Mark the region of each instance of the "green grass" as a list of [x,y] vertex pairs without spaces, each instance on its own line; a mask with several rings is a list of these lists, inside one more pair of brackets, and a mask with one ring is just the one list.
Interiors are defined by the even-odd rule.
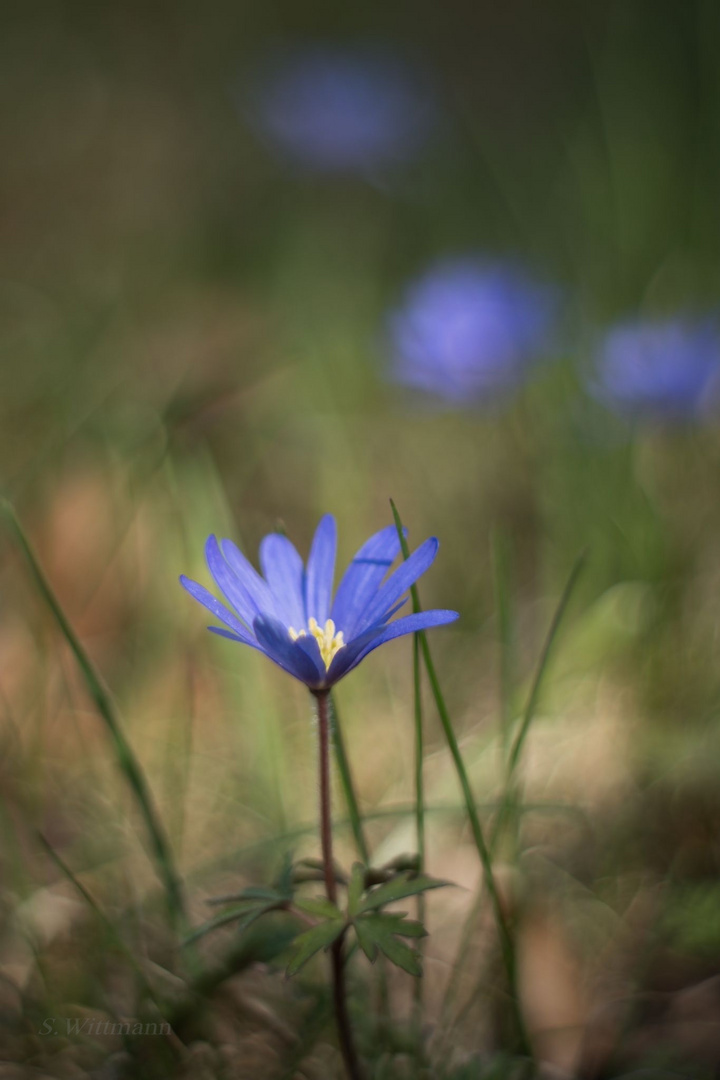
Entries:
[[[315,739],[303,691],[253,652],[213,638],[176,582],[180,572],[208,582],[201,551],[208,532],[232,536],[253,559],[262,535],[281,526],[305,553],[320,513],[337,515],[342,566],[366,536],[404,514],[411,547],[431,533],[442,539],[438,560],[421,584],[423,604],[460,610],[457,625],[379,650],[334,694],[336,855],[345,867],[411,853],[435,876],[456,876],[462,887],[417,902],[428,928],[422,985],[351,959],[351,999],[370,1076],[521,1076],[519,1031],[538,1052],[522,965],[526,929],[544,915],[592,982],[614,925],[639,940],[630,982],[651,998],[664,983],[665,941],[680,955],[690,986],[715,973],[720,689],[717,655],[720,566],[720,437],[716,425],[624,427],[583,393],[597,327],[630,314],[717,308],[719,17],[707,0],[561,5],[456,6],[445,12],[251,5],[215,1],[201,20],[187,8],[114,14],[80,2],[61,18],[53,7],[12,5],[0,18],[4,221],[0,258],[0,454],[5,532],[0,554],[0,894],[3,1054],[49,1075],[61,1072],[63,1047],[36,1034],[45,1017],[78,1011],[172,1015],[181,1045],[125,1047],[142,1079],[174,1074],[192,1041],[208,1045],[210,1077],[241,1070],[218,1057],[226,1037],[260,1076],[331,1068],[333,1034],[321,969],[283,981],[294,924],[282,913],[236,937],[228,926],[200,939],[189,962],[177,942],[207,919],[206,898],[273,878],[284,855],[317,857]],[[445,101],[437,143],[407,169],[365,180],[296,175],[251,132],[236,98],[243,78],[273,40],[313,36],[388,37],[421,56]],[[474,249],[519,257],[562,287],[564,332],[556,355],[516,397],[492,408],[453,411],[409,397],[385,378],[384,322],[409,280],[438,256]],[[90,1041],[69,1051],[89,1073],[119,1049]],[[228,979],[251,1004],[221,1028]],[[643,1043],[642,1009],[629,1010],[627,1046]],[[626,1068],[608,1060],[604,1076]]]

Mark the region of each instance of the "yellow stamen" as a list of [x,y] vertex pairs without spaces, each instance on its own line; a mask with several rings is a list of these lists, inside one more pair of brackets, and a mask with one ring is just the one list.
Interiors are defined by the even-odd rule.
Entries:
[[[336,631],[334,622],[331,618],[326,621],[325,625],[322,629],[315,618],[311,617],[308,622],[309,631],[318,641],[321,655],[327,670],[338,651],[345,646],[342,631]],[[296,631],[293,627],[289,627],[288,632],[292,642],[306,636],[306,630]]]

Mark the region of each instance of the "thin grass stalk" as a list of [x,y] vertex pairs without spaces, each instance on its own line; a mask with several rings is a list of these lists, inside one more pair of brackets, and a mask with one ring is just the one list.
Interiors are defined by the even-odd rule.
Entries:
[[357,850],[365,866],[369,866],[370,858],[369,849],[364,831],[362,816],[360,810],[351,769],[347,755],[336,704],[334,697],[330,693],[329,700],[331,741],[345,801],[347,807],[349,821]]
[[575,561],[556,608],[544,642],[519,730],[511,747],[506,767],[506,774],[503,799],[493,833],[493,846],[501,834],[506,818],[512,815],[515,799],[514,782],[525,742],[535,717],[545,676],[556,639],[575,588],[586,563],[587,554],[584,550]]
[[[414,705],[414,762],[416,842],[419,872],[423,873],[425,866],[425,808],[424,785],[424,738],[420,649],[420,639],[417,632],[413,636],[413,683]],[[414,987],[415,1018],[418,1030],[422,1027],[423,984],[421,979],[416,979]],[[408,544],[395,506],[390,500],[404,560],[408,559],[410,555]],[[424,925],[426,912],[425,895],[421,892],[417,898],[417,911],[418,921]],[[421,610],[418,592],[414,584],[411,588],[411,601],[413,613],[418,614]],[[424,942],[421,938],[417,944],[418,951],[422,954]]]
[[[334,696],[330,693],[328,699],[330,714],[330,736],[343,792],[348,811],[348,820],[360,858],[366,867],[370,865],[370,853],[365,834],[362,817],[340,723]],[[377,960],[378,977],[379,1013],[384,1019],[384,1026],[390,1023],[391,1006],[385,958],[381,956]]]
[[[188,872],[188,880],[203,879],[209,874],[236,868],[240,860],[275,847],[285,846],[317,831],[317,823],[306,823],[273,835],[260,838],[229,852],[222,856],[197,865]],[[581,824],[587,827],[586,815],[576,806],[552,802],[547,803],[527,804],[519,808],[522,813],[550,813],[573,817]],[[414,802],[368,812],[363,816],[366,822],[390,821],[394,819],[406,817],[414,820],[416,810]],[[440,814],[464,816],[467,811],[463,802],[456,803],[426,804],[425,811],[426,816]],[[480,814],[487,815],[498,812],[500,804],[497,800],[490,803],[477,803]],[[351,828],[347,817],[334,820],[334,832]]]
[[144,773],[124,733],[113,702],[101,679],[57,599],[40,565],[11,504],[5,500],[0,500],[0,508],[13,535],[29,566],[31,574],[40,594],[53,615],[77,662],[89,693],[110,735],[117,763],[128,783],[146,827],[158,875],[163,883],[170,921],[177,930],[179,922],[187,926],[186,912],[181,882],[175,866],[171,848],[152,798]]
[[[498,933],[503,961],[507,975],[512,1006],[515,1018],[518,1041],[522,1052],[530,1055],[530,1046],[526,1033],[517,992],[516,962],[513,938],[504,912],[494,876],[490,852],[479,817],[468,775],[439,682],[425,633],[421,630],[418,635],[423,659],[443,731],[457,772],[475,845],[478,851]],[[405,538],[402,522],[394,502],[390,500],[393,514],[404,557],[408,558],[409,552]],[[420,605],[417,589],[413,585],[411,592],[414,604]]]
[[522,1051],[530,1055],[530,1045],[526,1034],[517,991],[517,974],[514,941],[502,905],[493,872],[491,855],[477,811],[472,790],[464,762],[441,691],[425,635],[421,632],[421,646],[425,665],[445,736],[459,779],[473,838],[483,867],[484,885],[487,889],[497,929],[512,1002],[519,1042]]
[[[504,771],[509,753],[513,715],[513,690],[515,682],[514,623],[511,599],[512,590],[511,585],[510,555],[507,538],[499,532],[495,532],[491,541],[494,593],[498,627],[499,651],[498,678],[499,704],[499,739]],[[476,920],[482,908],[485,893],[481,883],[463,925],[440,1011],[441,1028],[456,999]],[[490,840],[491,857],[495,855],[498,835],[496,830]]]
[[52,861],[79,893],[102,925],[115,945],[128,961],[144,992],[163,1014],[159,1000],[143,971],[131,950],[126,944],[110,919],[103,911],[89,892],[42,833],[38,832],[37,836],[40,843]]
[[[586,561],[586,553],[582,552],[574,564],[552,618],[537,665],[520,728],[507,759],[504,789],[490,838],[490,854],[494,857],[506,821],[518,813],[519,807],[514,788],[514,780],[526,738],[535,717],[542,687],[555,641],[567,610],[572,595]],[[460,974],[466,958],[473,925],[481,909],[483,901],[483,888],[481,883],[478,893],[464,924],[450,979],[441,1008],[441,1018],[446,1017],[456,996]]]
[[499,715],[500,735],[504,761],[506,759],[510,742],[510,735],[513,718],[513,690],[515,683],[515,632],[511,592],[511,555],[506,537],[497,532],[493,537],[492,546],[493,577],[500,646],[498,679],[500,704]]

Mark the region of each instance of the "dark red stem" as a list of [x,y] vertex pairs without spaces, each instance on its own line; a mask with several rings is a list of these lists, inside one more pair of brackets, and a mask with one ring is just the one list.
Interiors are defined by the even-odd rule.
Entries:
[[[320,812],[320,824],[322,855],[326,895],[333,904],[337,904],[337,884],[335,875],[332,846],[330,764],[329,691],[318,691],[314,693],[316,699],[319,736]],[[342,934],[331,947],[334,1008],[341,1050],[346,1069],[350,1080],[364,1080],[355,1048],[348,1016],[344,971],[343,940]]]
[[332,845],[330,764],[329,746],[330,744],[328,692],[316,692],[319,735],[320,810],[320,827],[324,878],[327,897],[333,904],[337,904],[337,885],[335,876]]

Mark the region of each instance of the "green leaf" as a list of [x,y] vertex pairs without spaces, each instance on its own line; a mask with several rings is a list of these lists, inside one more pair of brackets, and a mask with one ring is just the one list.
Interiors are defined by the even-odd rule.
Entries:
[[255,900],[276,901],[285,899],[284,895],[276,889],[272,887],[256,886],[249,886],[241,891],[238,895],[239,899]]
[[373,910],[411,895],[415,895],[431,889],[447,886],[451,883],[420,874],[414,876],[409,872],[400,875],[378,887],[365,896],[360,906],[360,911],[366,911]]
[[229,903],[237,903],[248,902],[255,905],[260,902],[267,903],[285,903],[290,898],[273,888],[265,886],[250,886],[236,893],[222,895],[206,899],[208,905],[216,906]]
[[260,904],[248,902],[232,908],[197,928],[183,941],[183,945],[187,946],[212,931],[235,921],[238,922],[238,931],[244,930],[264,914],[277,908],[277,902]]
[[421,924],[414,922],[405,922],[402,916],[372,914],[358,917],[353,923],[361,947],[370,961],[374,963],[378,949],[392,962],[410,974],[417,976],[422,974],[421,958],[416,951],[400,940],[399,935],[411,937],[421,937],[426,933]]
[[292,898],[293,892],[293,874],[294,866],[291,852],[287,852],[284,856],[280,871],[275,884],[277,891],[283,896],[288,899]]
[[327,949],[338,938],[345,928],[345,920],[341,918],[327,921],[299,935],[294,942],[295,952],[287,968],[287,976],[295,975],[320,949]]
[[358,918],[353,923],[356,933],[358,942],[363,951],[371,963],[375,962],[377,955],[377,943],[372,931],[372,927],[369,923],[368,918]]
[[343,915],[339,908],[327,899],[323,897],[309,898],[295,899],[294,906],[306,914],[324,919],[334,920],[343,918]]
[[422,963],[417,951],[411,948],[398,938],[389,934],[378,943],[381,950],[390,961],[411,975],[418,977],[422,976]]
[[405,914],[395,913],[384,913],[376,915],[371,915],[363,916],[363,919],[381,919],[384,925],[395,934],[402,937],[415,938],[421,938],[427,936],[428,932],[420,921],[406,919]]
[[361,863],[357,862],[352,867],[351,877],[348,887],[348,911],[351,918],[360,911],[360,902],[364,891],[365,877],[365,868]]

